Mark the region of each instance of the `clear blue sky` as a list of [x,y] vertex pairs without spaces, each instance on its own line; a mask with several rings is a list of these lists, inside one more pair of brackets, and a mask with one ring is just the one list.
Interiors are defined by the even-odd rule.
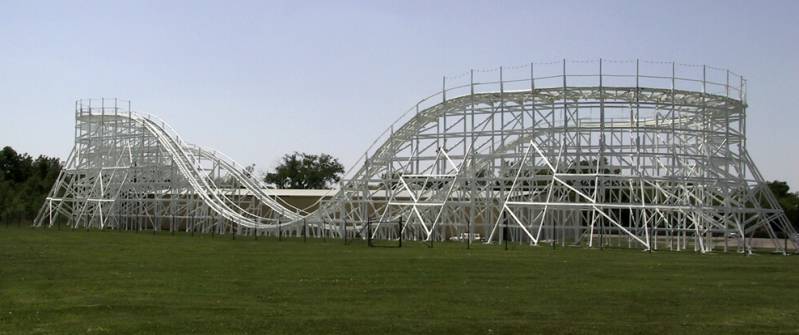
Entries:
[[73,143],[73,100],[83,97],[116,97],[133,99],[134,110],[156,114],[168,121],[189,141],[221,150],[243,164],[256,163],[259,170],[271,169],[282,154],[293,150],[332,153],[349,166],[385,127],[420,98],[440,89],[442,75],[478,68],[551,60],[588,58],[671,60],[729,68],[749,78],[749,149],[767,179],[783,179],[799,190],[798,108],[795,101],[799,86],[799,2],[795,1],[421,1],[363,2],[171,1],[0,1],[0,145],[10,145],[21,151],[65,157]]

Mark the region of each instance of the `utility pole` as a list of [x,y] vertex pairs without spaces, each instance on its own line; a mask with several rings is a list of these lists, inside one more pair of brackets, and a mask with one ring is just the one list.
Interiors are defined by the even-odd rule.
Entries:
[[367,221],[367,243],[368,247],[372,247],[372,243],[371,226],[371,218],[368,218]]
[[403,218],[401,215],[399,218],[399,248],[403,247],[402,246],[403,232]]
[[508,248],[508,233],[509,233],[507,216],[506,211],[502,212],[503,219],[503,223],[504,227],[503,228],[503,232],[504,248],[507,252]]

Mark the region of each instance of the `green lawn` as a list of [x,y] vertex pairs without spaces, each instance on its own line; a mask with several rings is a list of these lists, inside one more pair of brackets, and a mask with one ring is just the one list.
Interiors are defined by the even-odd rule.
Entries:
[[176,334],[223,333],[277,334],[318,333],[370,334],[445,333],[501,334],[506,333],[799,333],[799,256],[719,254],[676,253],[664,251],[648,254],[634,249],[601,250],[516,246],[507,251],[498,246],[476,246],[468,251],[460,243],[441,243],[430,249],[415,243],[403,248],[367,248],[362,241],[346,246],[340,241],[258,240],[221,237],[99,231],[62,231],[0,226],[0,334],[77,333],[153,333]]

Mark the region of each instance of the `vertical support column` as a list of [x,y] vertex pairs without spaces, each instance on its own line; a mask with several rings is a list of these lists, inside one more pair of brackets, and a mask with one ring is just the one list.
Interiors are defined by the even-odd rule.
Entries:
[[[398,153],[398,146],[394,144],[394,123],[390,127],[390,136],[389,138],[391,151],[393,152],[393,156],[396,157]],[[395,176],[393,164],[394,163],[393,159],[387,159],[386,162],[386,167],[387,175],[388,179],[393,180]],[[387,192],[385,196],[386,199],[391,199],[393,192],[393,188],[389,182],[386,188]]]
[[[441,150],[442,146],[442,135],[441,122],[442,122],[441,118],[436,118],[436,154],[438,155],[439,150]],[[446,101],[446,79],[445,75],[442,79],[442,89],[441,93],[442,97],[442,106]],[[433,163],[435,164],[433,172],[435,173],[443,174],[443,170],[439,160],[438,159]]]
[[[745,83],[744,79],[741,75],[740,80],[740,98],[743,106],[741,120],[742,124],[742,139],[743,145],[742,143],[743,148],[747,148],[747,129],[746,125],[747,121],[747,113],[746,111],[747,103]],[[747,165],[741,159],[742,165],[741,173],[744,177],[746,175]]]
[[103,200],[105,200],[105,189],[103,181],[104,170],[106,155],[110,153],[107,149],[107,140],[105,137],[105,111],[104,98],[101,98],[101,108],[100,122],[97,129],[99,140],[99,149],[96,154],[99,161],[99,171],[97,177],[99,180],[100,192],[98,196],[97,206],[97,210],[99,213],[99,219],[98,228],[103,230],[104,226],[103,205]]
[[640,82],[639,65],[639,61],[640,60],[636,59],[636,75],[635,82],[636,80],[635,97],[635,123],[636,141],[635,145],[636,149],[636,169],[640,179],[643,175],[641,168],[641,156],[640,123]]
[[[154,213],[157,221],[157,225],[160,230],[162,215],[160,206],[161,196],[160,192],[153,192],[153,199],[155,208]],[[161,183],[161,172],[159,168],[161,164],[160,159],[160,154],[161,150],[156,146],[154,146],[155,154],[155,165],[153,168],[153,174],[155,174],[159,184]],[[174,236],[175,227],[174,220],[171,220],[170,225],[170,231]],[[155,189],[151,188],[151,191],[155,191]]]
[[[568,111],[567,88],[566,63],[566,59],[562,59],[562,97],[563,119],[563,130],[561,134],[561,141],[564,145],[563,146],[564,150],[566,150],[565,142],[567,135],[566,133],[568,128]],[[559,154],[563,155],[562,153]]]
[[415,174],[419,174],[420,168],[420,147],[419,132],[421,129],[422,121],[420,117],[419,102],[415,106],[415,114],[416,112],[415,118],[417,126],[414,137],[415,139],[415,170],[412,172]]
[[504,117],[506,113],[505,105],[504,92],[504,81],[503,68],[501,65],[499,68],[500,99],[500,146],[504,148],[505,140],[505,119]]
[[[740,160],[741,163],[740,176],[742,184],[748,186],[746,180],[748,166],[745,160],[744,155],[746,148],[747,139],[746,132],[746,105],[745,80],[740,76],[740,87],[739,94],[742,107],[741,125],[742,137],[741,141],[743,151],[740,152],[741,155]],[[740,226],[739,249],[746,255],[751,255],[751,246],[747,244],[747,241],[745,233],[745,224],[747,220],[747,216],[742,214],[740,218]],[[748,158],[748,153],[746,155]]]
[[[604,162],[606,146],[605,121],[605,95],[604,88],[603,65],[603,59],[599,58],[599,88],[600,96],[599,100],[600,112],[600,120],[599,151],[597,155],[596,169],[594,173],[602,173],[602,166]],[[595,225],[598,219],[602,220],[602,218],[597,218],[597,210],[593,209],[591,213],[591,223],[589,239],[589,248],[593,246],[593,238]],[[604,192],[604,188],[599,186],[601,178],[597,177],[594,181],[595,182],[594,199],[600,201],[604,198],[600,192]],[[599,225],[603,224],[601,220]]]
[[[702,65],[702,99],[700,111],[702,114],[702,125],[703,129],[708,129],[710,123],[707,108],[706,92],[707,88],[706,73],[706,65]],[[712,151],[709,144],[709,136],[705,133],[702,134],[702,144],[705,158],[701,175],[705,181],[708,176],[708,164]],[[702,254],[706,252],[703,235],[705,234],[700,229],[700,222],[701,224],[701,228],[704,229],[703,218],[701,217],[696,217],[694,221],[696,238],[695,239],[698,243],[699,250]],[[704,186],[700,186],[700,193],[699,197],[703,203],[699,205],[704,206],[704,202],[707,201],[705,194]]]
[[[636,73],[635,110],[636,152],[636,168],[639,176],[638,185],[640,190],[641,204],[645,205],[646,194],[643,187],[644,170],[641,166],[641,142],[640,119],[640,63],[639,59],[636,59]],[[641,226],[644,231],[648,252],[652,250],[649,230],[648,219],[646,215],[646,210],[643,206],[638,214],[641,220]]]
[[[678,119],[675,113],[676,97],[676,65],[674,61],[671,64],[671,89],[670,96],[671,104],[670,109],[671,129],[670,138],[671,154],[671,176],[670,176],[672,183],[675,183],[678,177],[677,172],[678,163],[677,162],[676,128],[676,124]],[[669,220],[668,224],[670,225],[669,244],[670,249],[674,248],[673,243],[675,232],[673,225],[675,224],[674,220]],[[679,239],[678,237],[676,249],[679,251]],[[678,230],[676,234],[680,234]]]
[[442,81],[442,103],[444,103],[447,101],[446,96],[446,91],[447,93],[446,86],[446,76],[443,76]]
[[729,99],[730,84],[729,79],[730,81],[730,73],[729,69],[726,70],[725,89],[725,97],[728,97]]
[[[439,135],[439,136],[443,137],[442,142],[442,148],[444,152],[448,152],[447,141],[448,124],[447,122],[448,114],[446,110],[445,110],[441,117],[443,124],[443,126]],[[443,78],[443,87],[442,92],[443,100],[442,104],[446,104],[446,75]],[[446,173],[445,171],[446,167],[446,163],[445,165],[441,166],[441,170],[440,173],[442,174]]]
[[[499,132],[499,147],[502,148],[504,147],[505,139],[505,119],[504,117],[506,112],[505,108],[504,97],[504,71],[502,66],[499,66],[499,73],[500,99],[498,109],[500,119]],[[499,199],[505,199],[506,187],[501,187],[499,193]],[[497,215],[504,215],[504,209],[501,202],[497,211]],[[499,238],[501,242],[505,237],[505,230],[500,228],[499,233]],[[492,148],[492,153],[496,154],[495,153],[496,148]],[[500,167],[503,163],[500,158]]]
[[368,206],[367,202],[369,198],[369,191],[368,184],[371,177],[369,169],[370,167],[369,162],[368,151],[364,155],[364,174],[362,184],[363,182],[363,191],[360,203],[361,205],[361,221],[363,222],[368,216]]
[[[724,110],[725,119],[725,123],[724,127],[725,131],[724,147],[725,159],[725,170],[726,178],[730,178],[730,165],[732,165],[734,161],[731,150],[730,149],[732,145],[730,142],[731,128],[731,113],[734,113],[734,111]],[[730,71],[726,69],[725,92],[725,96],[729,98],[729,79]],[[725,192],[729,194],[728,198],[731,196],[733,191],[729,184],[725,184]],[[729,205],[729,199],[725,200]],[[725,229],[727,225],[727,222],[725,222]],[[725,230],[725,236],[726,234],[726,228]],[[726,242],[726,235],[725,240]]]
[[469,216],[467,224],[467,249],[470,248],[472,237],[472,225],[475,219],[475,214],[476,204],[475,200],[477,196],[476,191],[477,187],[475,179],[479,178],[480,173],[476,170],[475,161],[475,154],[476,150],[475,139],[476,141],[475,134],[476,130],[475,123],[474,87],[474,71],[472,68],[470,71],[470,123],[472,129],[470,133],[470,160],[471,174],[472,181],[469,186],[470,190],[469,203],[470,204],[469,211]]

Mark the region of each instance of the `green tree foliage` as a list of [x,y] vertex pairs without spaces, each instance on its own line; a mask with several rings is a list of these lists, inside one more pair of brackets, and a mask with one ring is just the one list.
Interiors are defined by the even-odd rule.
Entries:
[[27,154],[20,154],[10,147],[6,146],[0,152],[0,221],[6,222],[25,221],[33,220],[37,212],[56,179],[62,167],[60,159],[43,156],[34,159]]
[[776,180],[768,183],[768,187],[775,196],[785,212],[787,216],[795,228],[799,229],[799,192],[789,192],[790,188],[787,183],[788,182]]
[[344,167],[337,159],[327,154],[315,155],[311,154],[294,152],[294,153],[284,155],[281,162],[273,173],[267,173],[264,178],[265,182],[274,185],[279,188],[298,189],[324,189],[329,188],[332,184],[340,181],[341,176],[344,172]]

